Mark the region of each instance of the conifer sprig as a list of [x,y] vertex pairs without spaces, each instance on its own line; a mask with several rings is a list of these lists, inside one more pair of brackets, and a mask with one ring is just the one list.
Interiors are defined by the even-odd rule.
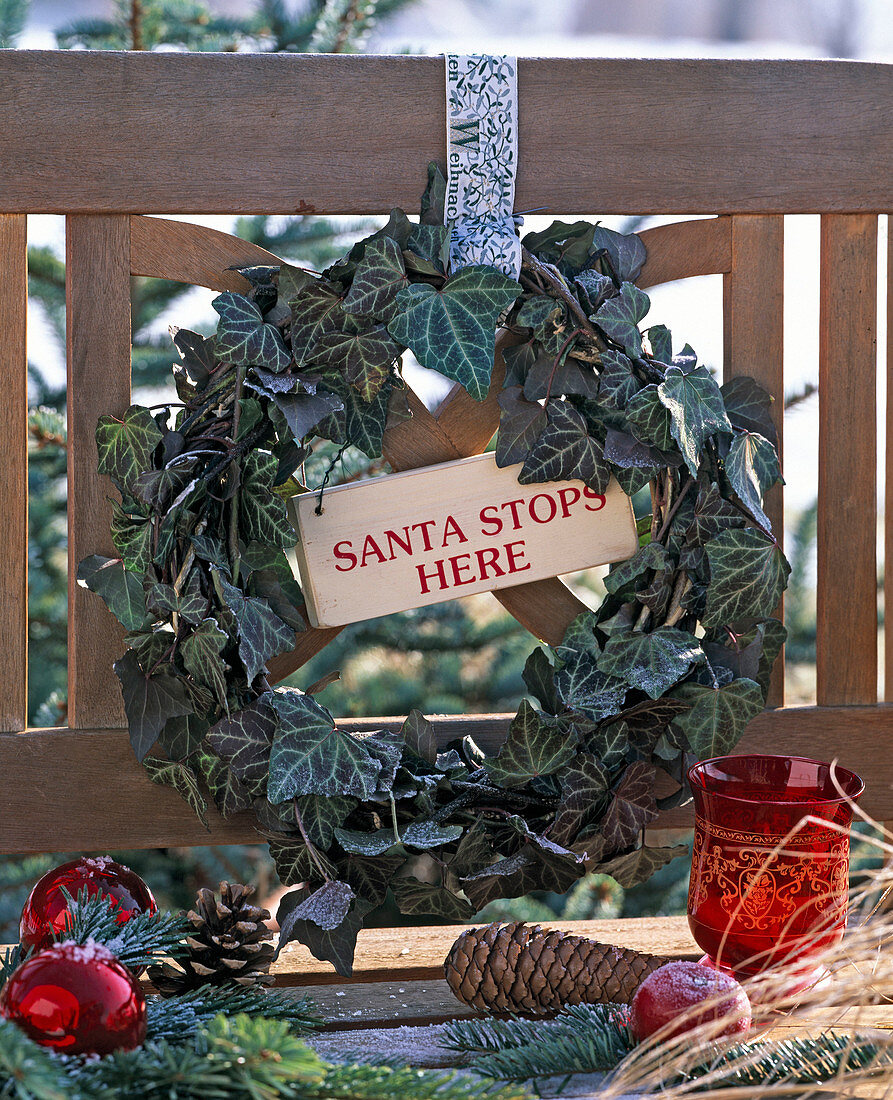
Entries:
[[68,900],[69,916],[64,930],[56,938],[85,944],[89,939],[105,946],[129,969],[139,969],[156,960],[159,955],[177,956],[182,949],[183,941],[191,927],[185,916],[167,912],[147,913],[134,913],[123,923],[118,922],[120,911],[108,897],[100,894],[89,895],[86,890],[81,890],[75,901],[63,886],[62,891]]

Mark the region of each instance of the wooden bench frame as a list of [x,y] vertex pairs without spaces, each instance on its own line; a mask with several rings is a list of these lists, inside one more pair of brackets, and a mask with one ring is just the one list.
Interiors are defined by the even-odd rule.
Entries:
[[[257,259],[257,249],[219,233],[142,214],[274,213],[379,214],[396,205],[415,211],[427,161],[444,158],[443,62],[434,58],[8,52],[0,53],[4,111],[0,127],[0,363],[6,394],[0,408],[0,559],[3,563],[0,644],[6,662],[0,688],[0,850],[11,852],[247,842],[256,838],[250,819],[214,820],[208,835],[174,792],[152,786],[129,749],[112,661],[122,642],[105,607],[73,581],[79,559],[110,550],[108,484],[96,474],[94,428],[100,413],[122,414],[130,401],[130,275],[155,275],[227,290],[243,285],[228,265]],[[779,398],[783,392],[782,343],[783,212],[822,214],[818,564],[818,707],[784,708],[778,669],[770,709],[752,723],[742,747],[833,757],[867,775],[866,809],[881,819],[893,818],[893,754],[887,748],[893,710],[877,703],[875,346],[877,215],[893,208],[890,129],[892,66],[844,62],[521,60],[518,210],[545,207],[557,216],[574,212],[724,215],[649,231],[643,286],[711,272],[724,278],[725,376],[750,373]],[[69,491],[69,727],[26,730],[27,609],[26,214],[67,214]],[[416,400],[413,432],[397,429],[388,439],[389,457],[404,468],[481,450],[496,424],[478,417],[469,434],[468,397],[455,390],[435,419]],[[505,590],[503,603],[547,641],[556,642],[576,608],[558,581]],[[508,726],[504,715],[435,719],[440,738],[468,731],[486,748],[496,745]],[[323,631],[308,631],[272,671],[279,677],[297,667],[327,640]],[[893,449],[887,442],[887,579],[893,586]],[[781,530],[782,492],[774,489],[767,511]],[[886,638],[887,693],[893,689],[893,630]],[[673,826],[689,819],[678,810],[660,823]],[[383,720],[370,718],[353,728],[381,727]]]

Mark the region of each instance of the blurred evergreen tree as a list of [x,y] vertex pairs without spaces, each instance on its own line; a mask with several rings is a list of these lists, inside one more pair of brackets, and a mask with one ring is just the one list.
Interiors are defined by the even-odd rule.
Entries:
[[25,25],[29,8],[29,0],[0,0],[0,49],[13,48]]

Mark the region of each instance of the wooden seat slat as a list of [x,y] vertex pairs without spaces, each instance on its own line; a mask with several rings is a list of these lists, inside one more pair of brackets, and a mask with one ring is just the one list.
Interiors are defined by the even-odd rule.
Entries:
[[0,482],[0,560],[2,564],[0,596],[0,650],[4,655],[4,673],[0,681],[0,729],[18,731],[27,726],[27,698],[28,494],[26,305],[27,285],[26,216],[0,214],[0,377],[3,381],[3,399],[0,403],[0,466],[3,472]]
[[[56,729],[0,735],[0,773],[4,781],[4,812],[0,817],[0,850],[23,853],[56,850],[105,850],[109,848],[186,846],[261,842],[253,818],[237,815],[225,822],[209,807],[210,832],[206,831],[183,800],[172,789],[154,786],[134,758],[125,730]],[[878,820],[893,820],[893,754],[883,751],[893,731],[893,705],[826,707],[788,707],[765,712],[752,721],[736,752],[777,752],[782,745],[793,754],[829,759],[839,758],[840,763],[872,778],[860,805]],[[469,734],[486,750],[495,751],[505,738],[511,715],[463,715],[432,717],[439,744]],[[400,727],[403,718],[343,719],[344,728],[360,731]],[[654,827],[692,827],[693,812],[690,806],[662,813]],[[109,799],[110,777],[114,777],[115,798]],[[144,810],[151,801],[151,816]]]

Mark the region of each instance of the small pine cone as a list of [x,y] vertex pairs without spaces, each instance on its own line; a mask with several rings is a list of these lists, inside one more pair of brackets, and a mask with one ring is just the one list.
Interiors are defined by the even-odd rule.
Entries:
[[160,994],[170,996],[186,992],[206,984],[218,986],[230,984],[245,986],[270,985],[275,979],[268,973],[275,949],[268,941],[274,936],[264,922],[271,916],[268,910],[249,904],[248,899],[254,892],[254,887],[221,882],[219,897],[210,890],[202,888],[198,894],[195,909],[188,912],[187,917],[194,930],[185,938],[186,950],[176,961],[176,966],[167,963],[149,968],[148,976]]
[[516,922],[507,924],[496,922],[485,927],[469,929],[458,937],[445,961],[445,976],[454,996],[476,1009],[541,1014],[555,1012],[563,1006],[584,1003],[629,1003],[640,983],[653,971],[668,962],[668,958],[602,944],[580,936]]

